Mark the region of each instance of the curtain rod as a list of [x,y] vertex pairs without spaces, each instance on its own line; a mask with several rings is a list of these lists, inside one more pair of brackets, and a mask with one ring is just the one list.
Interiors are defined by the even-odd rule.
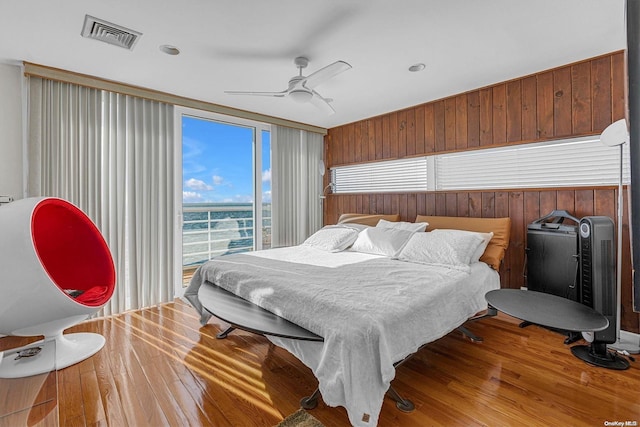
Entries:
[[175,105],[193,108],[261,122],[314,132],[323,135],[327,135],[327,129],[320,127],[244,110],[171,94],[155,90],[104,79],[61,69],[36,64],[24,61],[24,75],[37,77],[64,82],[97,89],[104,90]]

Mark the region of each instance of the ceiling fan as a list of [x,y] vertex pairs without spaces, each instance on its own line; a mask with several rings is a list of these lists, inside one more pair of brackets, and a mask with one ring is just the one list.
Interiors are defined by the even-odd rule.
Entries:
[[294,63],[299,70],[299,75],[292,77],[288,83],[288,88],[280,92],[262,92],[240,91],[225,91],[226,94],[282,97],[289,96],[295,101],[301,103],[309,102],[329,114],[336,113],[330,103],[332,99],[322,97],[314,88],[320,84],[342,72],[352,68],[349,64],[343,61],[337,61],[313,73],[306,77],[302,75],[302,70],[308,66],[309,60],[305,57],[296,57]]

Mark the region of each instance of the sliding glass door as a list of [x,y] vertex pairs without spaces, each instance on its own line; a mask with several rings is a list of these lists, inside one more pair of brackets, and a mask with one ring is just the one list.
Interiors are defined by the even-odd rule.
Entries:
[[180,209],[177,214],[179,235],[175,235],[180,254],[176,257],[182,264],[177,270],[182,272],[182,277],[178,278],[179,288],[186,285],[197,267],[208,260],[221,255],[256,250],[271,246],[271,209],[270,128],[265,124],[192,110],[181,110],[177,112],[180,136],[176,135],[181,147],[181,158],[177,182],[177,193],[182,197],[176,204]]

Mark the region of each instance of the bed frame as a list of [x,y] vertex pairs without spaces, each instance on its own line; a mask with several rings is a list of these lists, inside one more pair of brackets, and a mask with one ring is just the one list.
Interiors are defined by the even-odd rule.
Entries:
[[[261,335],[268,335],[291,339],[324,342],[322,337],[248,301],[210,282],[206,282],[206,285],[201,287],[198,294],[200,301],[207,312],[229,324],[228,328],[216,335],[217,339],[225,339],[233,330],[238,329]],[[396,407],[403,412],[411,412],[416,408],[411,400],[402,397],[391,385],[387,391],[387,395],[396,402]],[[314,409],[317,405],[320,394],[319,387],[309,396],[303,397],[300,402],[302,409]],[[465,326],[460,326],[456,329],[475,343],[481,343],[484,339],[472,333]],[[494,316],[498,313],[494,308],[489,306],[485,313],[473,317],[467,320],[472,321]],[[394,368],[398,367],[411,358],[416,352],[395,363]],[[418,351],[425,347],[428,343],[420,347]]]
[[[253,333],[299,340],[324,341],[323,337],[317,335],[232,293],[225,290],[210,282],[198,290],[198,297],[203,307],[207,312],[229,324],[228,328],[217,335],[217,339],[225,339],[235,328]],[[456,229],[480,232],[493,232],[494,236],[480,259],[499,272],[509,241],[511,222],[510,218],[482,218],[431,216],[418,215],[415,222],[428,222],[427,232],[436,228],[445,229]],[[380,219],[398,221],[400,215],[354,214],[342,214],[338,223],[357,223],[375,226]],[[402,397],[390,386],[386,394],[396,402],[397,408],[405,412],[413,412],[415,405],[409,400]],[[305,409],[316,408],[320,392],[318,387],[310,396],[302,398],[300,404]],[[497,310],[488,305],[487,310],[467,320],[474,321],[497,315]],[[475,343],[480,343],[484,340],[470,331],[462,325],[456,329]],[[414,353],[395,363],[394,368],[399,367],[417,353]],[[428,342],[420,347],[418,351],[428,345]]]

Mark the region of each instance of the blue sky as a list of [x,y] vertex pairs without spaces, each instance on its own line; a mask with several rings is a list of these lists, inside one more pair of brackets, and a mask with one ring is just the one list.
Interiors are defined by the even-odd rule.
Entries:
[[[183,203],[204,203],[208,202],[223,203],[253,202],[253,129],[193,117],[183,116],[182,125],[183,167]],[[263,202],[271,202],[270,138],[269,132],[263,132],[262,184]]]

